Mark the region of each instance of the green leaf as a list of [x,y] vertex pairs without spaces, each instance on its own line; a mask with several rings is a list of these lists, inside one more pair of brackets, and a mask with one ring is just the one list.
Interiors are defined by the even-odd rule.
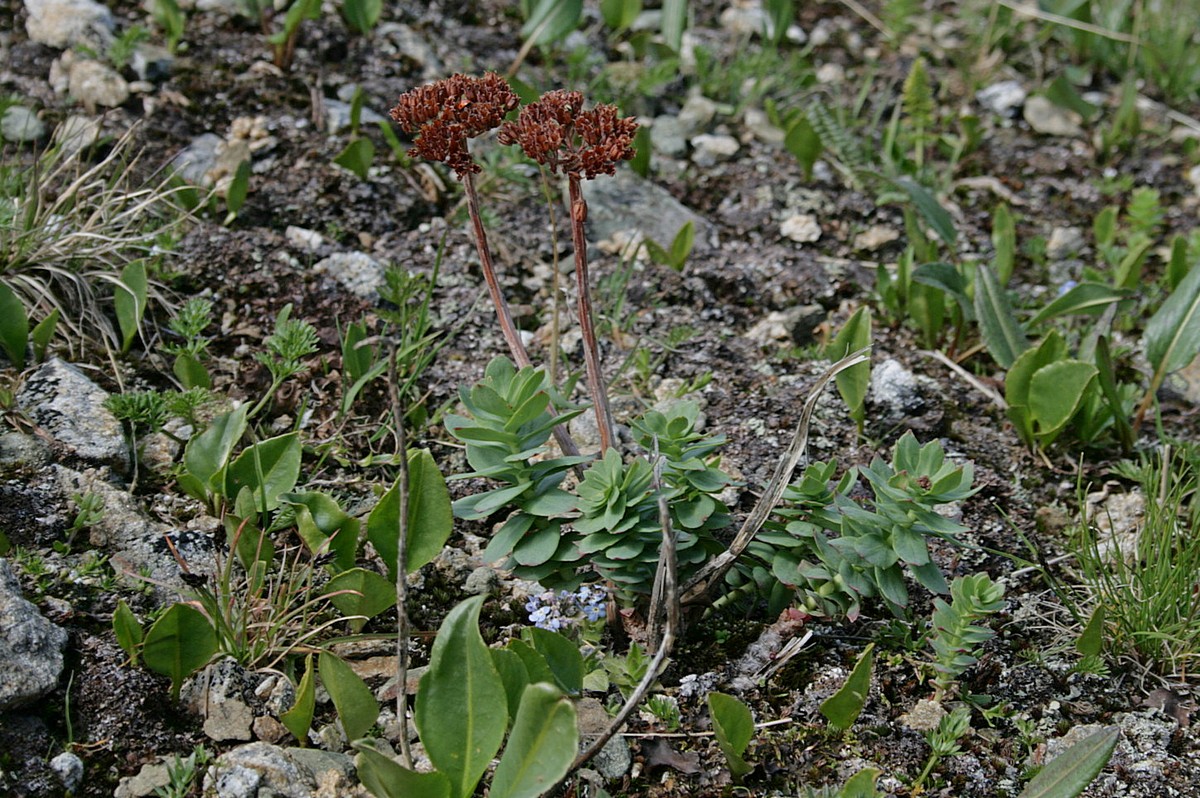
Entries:
[[200,611],[188,604],[178,603],[170,607],[152,626],[146,636],[142,652],[143,661],[150,670],[169,676],[172,680],[171,699],[177,702],[182,681],[195,671],[209,663],[218,650],[217,636],[210,622]]
[[138,648],[143,640],[143,628],[124,599],[120,599],[112,617],[112,626],[118,642],[121,647],[130,658],[131,664],[136,665],[138,657]]
[[120,280],[116,284],[114,290],[114,309],[122,336],[121,352],[127,352],[140,330],[140,325],[146,309],[148,294],[148,285],[144,260],[137,260],[128,264],[122,271]]
[[551,631],[535,627],[529,627],[526,631],[530,638],[533,649],[544,657],[558,687],[569,695],[577,695],[581,693],[584,674],[584,662],[578,646],[565,636]]
[[1067,359],[1046,366],[1038,370],[1031,379],[1029,394],[1029,409],[1036,426],[1039,440],[1049,440],[1061,430],[1075,413],[1083,401],[1085,392],[1097,374],[1097,369],[1091,364],[1071,359]]
[[[224,222],[227,226],[233,221],[243,206],[248,194],[251,171],[251,164],[248,159],[239,164],[229,185],[226,192],[226,198],[227,216]],[[299,0],[298,5],[305,0]]]
[[716,740],[730,767],[731,772],[737,780],[751,771],[753,766],[745,762],[742,757],[754,733],[753,719],[749,708],[735,697],[718,692],[709,692],[707,700]]
[[662,6],[661,29],[664,40],[667,46],[676,53],[680,53],[682,46],[682,36],[687,24],[688,0],[663,0]]
[[1102,652],[1105,628],[1105,612],[1102,604],[1097,604],[1088,622],[1077,639],[1075,646],[1076,650],[1085,657],[1098,656]]
[[369,35],[379,20],[383,5],[382,0],[343,0],[342,9],[342,15],[349,26],[356,32],[364,36]]
[[804,171],[807,179],[811,179],[813,168],[822,151],[822,142],[820,136],[805,115],[799,114],[787,130],[784,142],[785,149],[797,159]]
[[1182,235],[1176,235],[1172,241],[1171,251],[1165,276],[1168,289],[1174,292],[1186,276],[1190,267],[1188,255],[1189,245],[1188,239]]
[[1003,286],[1008,284],[1014,268],[1016,247],[1015,224],[1013,216],[1007,204],[999,204],[994,211],[991,237],[995,252],[993,264],[999,284]]
[[876,782],[882,772],[874,768],[864,768],[845,782],[837,798],[881,798],[882,794],[876,790]]
[[255,509],[261,513],[269,512],[279,506],[281,496],[294,488],[299,477],[302,449],[298,433],[293,432],[262,441],[247,448],[229,465],[225,479],[225,496],[236,497],[242,488],[249,488],[253,496]]
[[1065,76],[1060,74],[1043,93],[1046,98],[1059,107],[1076,112],[1086,121],[1093,121],[1099,114],[1101,109],[1085,100]]
[[308,654],[305,659],[305,670],[300,682],[295,691],[295,700],[292,706],[279,716],[280,721],[299,742],[302,746],[306,746],[308,741],[308,735],[315,709],[315,675],[313,667],[312,655]]
[[[31,336],[35,361],[40,362],[44,360],[45,352],[56,329],[61,313],[58,308],[54,308],[51,313],[34,327]],[[4,313],[3,309],[0,309],[0,313]]]
[[18,370],[24,369],[25,356],[29,333],[28,318],[23,304],[20,299],[6,283],[0,283],[0,343],[9,359]]
[[682,272],[693,247],[695,235],[695,225],[689,219],[677,232],[673,239],[668,257],[670,267],[678,272]]
[[840,731],[848,729],[855,721],[863,709],[868,695],[872,668],[874,643],[871,643],[863,650],[845,684],[836,693],[821,704],[820,711],[830,722],[831,727]]
[[[869,307],[860,306],[852,315],[826,348],[824,354],[826,358],[835,361],[870,345],[871,335],[871,319]],[[865,416],[865,401],[870,381],[870,364],[868,360],[841,371],[835,378],[837,387],[851,414],[861,430]]]
[[445,774],[438,772],[420,773],[406,769],[371,746],[370,741],[362,741],[353,743],[358,752],[355,761],[357,774],[362,783],[377,798],[451,798],[451,783]]
[[921,185],[907,178],[889,179],[892,184],[906,193],[920,214],[934,231],[950,248],[954,249],[956,238],[956,230],[950,215],[931,193]]
[[181,353],[175,357],[172,370],[185,390],[197,387],[206,389],[211,387],[211,378],[205,366],[194,356],[188,353]]
[[979,264],[976,271],[975,308],[982,338],[994,360],[1003,368],[1009,368],[1021,353],[1028,349],[1028,342],[1004,291],[991,268],[985,264]]
[[559,42],[579,26],[582,16],[582,0],[538,0],[521,30],[521,36],[537,45],[546,46]]
[[340,658],[324,650],[319,656],[319,671],[320,677],[333,702],[347,738],[351,740],[362,738],[374,724],[379,714],[379,706],[370,690],[359,676]]
[[342,152],[334,159],[334,163],[346,169],[354,174],[361,180],[368,180],[369,170],[375,155],[375,147],[369,138],[357,138],[350,142]]
[[1183,367],[1193,360],[1200,349],[1200,268],[1193,268],[1147,323],[1143,335],[1147,358],[1154,367],[1157,384],[1161,384],[1160,374],[1164,376]]
[[429,758],[437,769],[449,777],[453,798],[468,798],[503,741],[508,718],[507,701],[504,686],[478,629],[478,618],[484,597],[478,596],[460,603],[445,618],[435,640],[428,668],[421,680],[415,706],[414,719]]
[[[408,492],[406,571],[412,573],[435,558],[441,551],[453,528],[453,514],[445,481],[428,450],[420,449],[408,452],[409,479]],[[399,548],[399,479],[372,510],[367,523],[367,536],[387,566],[390,578],[394,581]]]
[[1099,731],[1080,741],[1045,765],[1021,793],[1019,798],[1073,798],[1081,793],[1095,778],[1109,761],[1120,735],[1120,727],[1113,726]]
[[279,500],[296,508],[297,532],[313,554],[325,552],[333,553],[335,558],[331,565],[337,572],[353,568],[356,559],[360,526],[359,521],[344,512],[335,500],[321,492],[284,493]]
[[507,745],[494,774],[489,792],[489,798],[535,798],[547,792],[566,775],[578,752],[578,730],[574,705],[553,686],[546,684],[531,684],[525,688]]
[[615,31],[620,32],[629,28],[637,18],[642,9],[641,0],[600,0],[600,13],[606,25]]
[[967,293],[968,289],[967,281],[957,267],[947,263],[936,262],[919,265],[912,273],[911,280],[915,283],[937,288],[953,297],[961,309],[965,319],[972,321],[975,317],[973,304]]
[[525,688],[529,683],[529,673],[519,654],[508,648],[501,649],[489,649],[494,663],[503,683],[507,699],[508,712],[510,721],[516,717]]
[[634,155],[630,162],[630,167],[634,173],[645,179],[649,175],[652,150],[650,132],[648,126],[639,126],[633,141]]
[[1129,291],[1094,282],[1086,282],[1074,286],[1040,310],[1026,325],[1031,328],[1056,317],[1078,314],[1098,314],[1111,304],[1129,296]]
[[184,465],[188,473],[209,491],[223,492],[224,478],[219,478],[232,452],[244,433],[249,405],[245,404],[236,409],[216,417],[205,431],[194,437],[189,441],[184,453]]
[[1128,451],[1134,447],[1135,435],[1118,391],[1115,371],[1110,352],[1107,336],[1101,336],[1097,339],[1095,351],[1095,364],[1097,368],[1097,382],[1112,415],[1115,431],[1123,450]]
[[396,603],[396,585],[376,573],[360,568],[354,568],[341,572],[329,580],[324,589],[326,594],[341,591],[355,591],[333,596],[330,600],[337,609],[346,616],[366,616],[351,622],[351,631],[355,633],[360,632],[366,620],[391,607]]

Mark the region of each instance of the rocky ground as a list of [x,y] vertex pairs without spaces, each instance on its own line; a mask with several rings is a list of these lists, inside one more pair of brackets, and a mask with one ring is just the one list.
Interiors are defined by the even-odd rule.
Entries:
[[[826,366],[820,347],[872,293],[878,263],[895,264],[908,239],[901,207],[846,179],[833,158],[818,159],[810,176],[786,147],[761,98],[798,108],[817,97],[848,104],[865,86],[863,142],[875,149],[915,55],[926,54],[944,117],[977,116],[981,143],[951,169],[938,194],[957,228],[959,258],[990,258],[992,211],[1001,199],[1018,212],[1017,240],[1041,242],[1019,255],[1014,290],[1032,308],[1098,261],[1091,220],[1138,185],[1158,190],[1163,212],[1160,245],[1198,226],[1197,109],[1145,101],[1134,147],[1105,154],[1095,134],[1115,114],[1119,83],[1098,73],[1090,86],[1102,115],[1092,122],[1032,95],[1058,56],[1034,30],[1007,51],[980,48],[976,21],[939,7],[912,20],[907,34],[888,38],[840,2],[803,4],[781,51],[801,54],[799,62],[744,63],[763,49],[757,3],[694,2],[686,44],[713,52],[720,66],[698,76],[686,65],[633,91],[619,82],[639,64],[588,8],[583,27],[556,51],[531,51],[518,75],[533,87],[590,89],[651,126],[653,151],[647,179],[627,168],[588,184],[593,263],[607,336],[602,349],[620,421],[692,384],[711,432],[727,435],[722,465],[741,482],[733,513],[747,513],[789,439],[809,390]],[[158,275],[170,301],[201,294],[216,303],[219,326],[210,346],[214,391],[234,402],[256,402],[271,377],[253,357],[284,305],[316,327],[321,345],[306,374],[275,398],[268,427],[303,430],[307,485],[337,488],[344,506],[364,508],[390,476],[362,462],[392,446],[375,435],[388,403],[381,383],[368,388],[348,418],[341,415],[339,329],[375,310],[386,264],[427,275],[441,259],[431,310],[443,345],[419,382],[432,422],[417,433],[447,475],[467,467],[437,420],[504,346],[485,295],[457,183],[439,166],[396,160],[375,124],[404,90],[455,72],[507,71],[523,47],[516,4],[489,0],[389,3],[370,38],[351,34],[333,10],[303,24],[291,68],[274,66],[266,39],[231,0],[200,0],[188,11],[184,45],[173,55],[137,2],[0,0],[0,87],[11,99],[3,118],[5,163],[23,164],[64,125],[102,141],[134,129],[135,175],[150,181],[170,167],[197,185],[225,187],[241,162],[250,162],[249,193],[236,218],[224,224],[225,200],[197,212]],[[102,403],[112,392],[171,386],[170,366],[153,332],[128,355],[108,358],[81,340],[54,343],[53,358],[20,372],[1,360],[0,377],[11,392],[0,436],[0,529],[10,550],[0,562],[0,791],[9,796],[149,796],[168,782],[166,765],[202,744],[215,764],[182,795],[353,795],[360,789],[337,726],[323,724],[302,749],[275,719],[293,700],[285,677],[220,663],[172,703],[167,679],[130,664],[110,627],[120,597],[143,617],[186,590],[168,542],[197,569],[220,557],[220,523],[172,482],[179,447],[159,435],[134,465],[127,431]],[[969,380],[928,353],[910,327],[876,318],[865,429],[859,434],[833,390],[819,402],[809,455],[864,466],[908,430],[974,465],[979,492],[959,507],[969,546],[934,552],[947,573],[986,571],[1007,584],[1006,605],[978,664],[961,679],[960,694],[986,696],[958,755],[942,759],[924,791],[946,796],[1016,796],[1028,771],[1099,727],[1119,725],[1122,739],[1088,796],[1200,796],[1200,742],[1191,729],[1189,682],[1121,659],[1104,678],[1075,669],[1078,628],[1034,569],[1022,567],[1030,539],[1047,561],[1064,551],[1080,484],[1100,487],[1120,450],[1055,447],[1037,456],[1024,446],[985,389],[1001,386],[1000,369],[983,354],[965,361]],[[876,765],[883,793],[907,797],[930,752],[913,710],[929,693],[911,635],[875,606],[854,622],[811,622],[812,639],[768,680],[758,676],[784,642],[752,601],[695,619],[660,682],[683,716],[677,731],[644,713],[567,794],[660,795],[795,795]],[[483,201],[504,284],[535,355],[550,346],[553,268],[571,263],[569,234],[551,229],[536,172],[481,141]],[[493,570],[480,556],[488,525],[461,522],[444,554],[423,570],[411,612],[424,657],[441,616],[469,593],[490,592],[488,639],[521,622],[529,586]],[[711,735],[703,693],[714,688],[739,694],[762,724],[746,757],[757,769],[737,788]],[[865,710],[848,735],[831,734],[818,711],[871,639],[880,650]],[[1193,366],[1162,391],[1164,432],[1193,441],[1200,381]],[[619,253],[635,234],[666,244],[690,220],[697,236],[682,271]],[[376,157],[365,179],[333,163],[351,140],[351,103],[357,88]],[[347,655],[380,695],[387,696],[390,642],[365,643]],[[137,24],[154,31],[121,68],[94,55]],[[582,369],[580,342],[567,311],[561,345],[567,369]],[[100,496],[104,514],[74,527],[80,494]],[[1109,511],[1119,523],[1127,484],[1111,482]],[[602,726],[601,694],[580,711],[587,724]],[[384,713],[380,735],[396,735],[395,716]],[[923,594],[912,615],[927,619],[931,604]],[[481,487],[452,481],[455,498]],[[395,614],[367,628],[386,635]]]

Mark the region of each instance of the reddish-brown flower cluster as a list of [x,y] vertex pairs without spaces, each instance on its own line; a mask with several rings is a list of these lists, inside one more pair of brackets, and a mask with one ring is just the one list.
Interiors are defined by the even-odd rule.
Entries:
[[486,73],[481,79],[460,74],[413,90],[401,96],[390,114],[406,134],[418,136],[410,155],[447,163],[460,179],[467,174],[482,171],[469,154],[467,140],[500,126],[505,115],[519,105],[519,99],[504,80],[496,73]]
[[632,142],[638,127],[636,120],[618,117],[616,106],[599,105],[588,111],[583,110],[583,95],[578,92],[558,90],[546,93],[540,100],[523,107],[515,122],[504,123],[498,135],[498,141],[503,144],[519,144],[529,157],[553,171],[590,179],[600,174],[614,175],[618,161],[633,159],[635,153]]

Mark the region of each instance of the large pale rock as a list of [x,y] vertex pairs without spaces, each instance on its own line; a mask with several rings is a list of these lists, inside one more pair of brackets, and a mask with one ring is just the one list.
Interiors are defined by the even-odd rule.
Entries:
[[122,76],[106,64],[91,60],[76,61],[70,66],[69,77],[69,93],[91,112],[98,107],[117,107],[125,103],[129,96],[129,86]]
[[362,252],[335,253],[321,260],[313,268],[314,272],[328,274],[354,295],[366,299],[374,298],[384,279],[384,266],[372,257]]
[[592,241],[611,239],[615,233],[638,233],[663,245],[669,244],[681,228],[689,221],[693,222],[695,230],[694,248],[698,251],[706,249],[715,242],[715,229],[711,222],[680,203],[669,192],[622,167],[613,177],[603,176],[583,183],[583,190],[589,209],[587,233]]
[[7,560],[0,558],[0,711],[6,711],[33,703],[55,687],[63,667],[63,650],[67,642],[67,633],[43,617],[35,606],[23,597],[18,579]]
[[328,752],[315,752],[294,748],[288,749],[262,742],[255,742],[237,748],[221,756],[206,775],[204,780],[205,794],[215,793],[219,798],[255,798],[262,795],[270,795],[279,798],[311,798],[316,792],[318,782],[327,782],[331,775],[343,780],[353,769],[351,758],[343,754]]
[[120,422],[103,406],[108,394],[73,366],[55,358],[40,366],[26,381],[17,398],[17,404],[39,427],[81,459],[91,463],[110,466],[122,471],[129,467],[129,450]]
[[27,13],[26,28],[29,38],[35,42],[57,48],[64,48],[77,44],[88,45],[92,47],[105,46],[111,41],[114,22],[110,11],[106,6],[93,0],[24,0]]

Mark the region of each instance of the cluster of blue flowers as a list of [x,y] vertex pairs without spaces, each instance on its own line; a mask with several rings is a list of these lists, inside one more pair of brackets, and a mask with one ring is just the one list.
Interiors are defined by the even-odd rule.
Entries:
[[530,597],[525,605],[531,623],[540,628],[552,631],[558,631],[584,621],[597,621],[606,615],[606,595],[604,590],[590,585],[583,585],[576,592],[560,591],[547,591]]

